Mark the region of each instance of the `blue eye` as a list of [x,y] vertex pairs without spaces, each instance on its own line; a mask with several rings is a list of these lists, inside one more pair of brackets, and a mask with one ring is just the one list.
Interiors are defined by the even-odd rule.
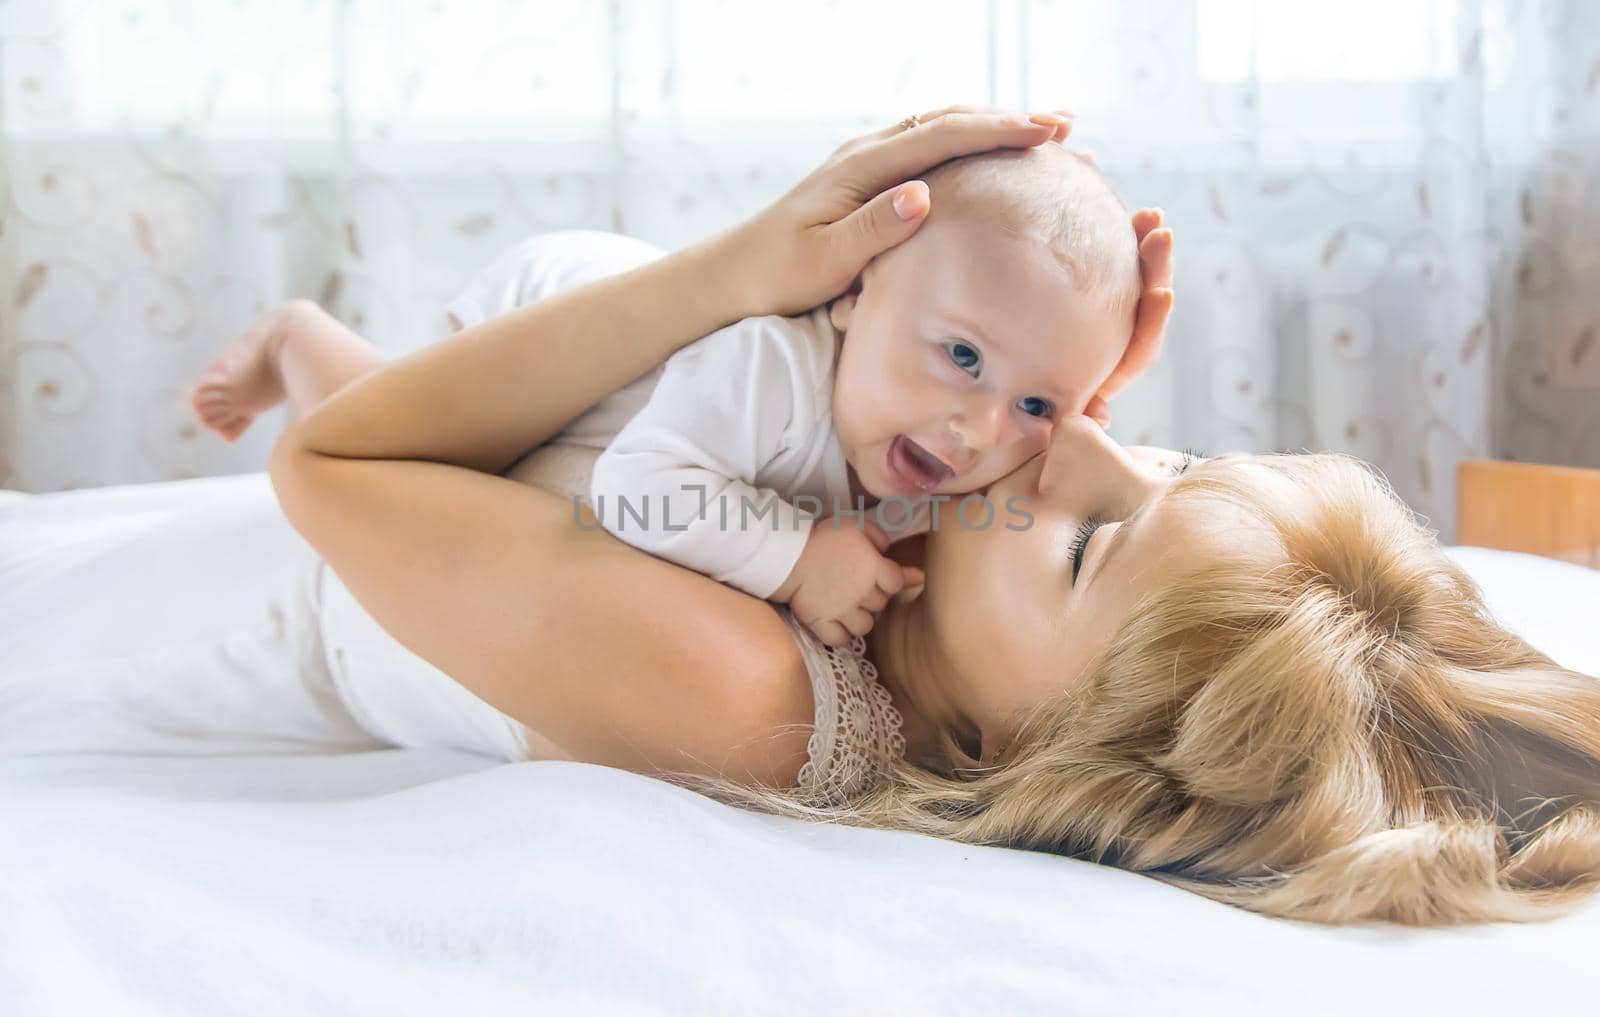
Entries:
[[974,376],[978,373],[981,357],[978,351],[967,343],[956,341],[948,344],[947,350],[951,360],[956,366]]
[[1016,404],[1021,411],[1031,416],[1043,418],[1051,416],[1053,408],[1050,402],[1038,397],[1025,397]]

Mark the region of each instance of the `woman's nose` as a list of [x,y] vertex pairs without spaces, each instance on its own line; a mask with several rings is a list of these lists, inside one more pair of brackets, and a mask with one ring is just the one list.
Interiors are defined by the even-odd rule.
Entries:
[[1053,492],[1069,491],[1095,503],[1085,511],[1104,512],[1117,505],[1136,507],[1161,488],[1161,480],[1146,470],[1090,417],[1079,415],[1062,419],[1054,426],[1038,482],[1039,495],[1046,498]]

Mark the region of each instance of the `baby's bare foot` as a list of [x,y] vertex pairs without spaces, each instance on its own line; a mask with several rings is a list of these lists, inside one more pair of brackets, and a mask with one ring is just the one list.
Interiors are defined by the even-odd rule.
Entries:
[[263,314],[207,367],[193,387],[191,397],[193,409],[201,422],[229,442],[235,441],[248,429],[255,416],[276,406],[285,399],[285,390],[276,360],[276,352],[286,321],[288,308],[280,308]]

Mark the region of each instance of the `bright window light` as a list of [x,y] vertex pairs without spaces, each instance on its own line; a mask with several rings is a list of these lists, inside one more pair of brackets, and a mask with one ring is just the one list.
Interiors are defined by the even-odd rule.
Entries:
[[1254,80],[1271,82],[1312,81],[1405,82],[1449,77],[1457,72],[1456,0],[1344,0],[1334,3],[1299,0],[1196,0],[1198,67],[1201,80],[1219,82]]

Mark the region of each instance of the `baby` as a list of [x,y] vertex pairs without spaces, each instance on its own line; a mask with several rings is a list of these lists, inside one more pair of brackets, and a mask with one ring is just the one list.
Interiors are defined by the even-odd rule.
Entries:
[[[941,501],[981,491],[1045,449],[1054,421],[1080,413],[1118,363],[1131,333],[1141,284],[1136,241],[1127,210],[1094,167],[1055,142],[1031,149],[995,151],[953,160],[926,174],[932,211],[915,236],[870,262],[850,292],[803,316],[745,319],[706,337],[600,403],[510,474],[587,501],[603,527],[630,544],[774,602],[783,603],[824,642],[837,645],[870,629],[873,617],[901,587],[901,568],[883,555],[889,535],[864,520],[881,519],[894,536],[950,521],[929,510]],[[595,232],[542,235],[519,246],[480,274],[448,309],[456,326],[465,327],[605,274],[625,270],[662,252],[638,241]],[[196,407],[205,423],[232,439],[243,429],[219,407],[218,387],[249,382],[231,363],[270,361],[285,345],[279,339],[266,353],[225,355],[196,389]],[[886,499],[898,500],[902,511],[863,512]]]

